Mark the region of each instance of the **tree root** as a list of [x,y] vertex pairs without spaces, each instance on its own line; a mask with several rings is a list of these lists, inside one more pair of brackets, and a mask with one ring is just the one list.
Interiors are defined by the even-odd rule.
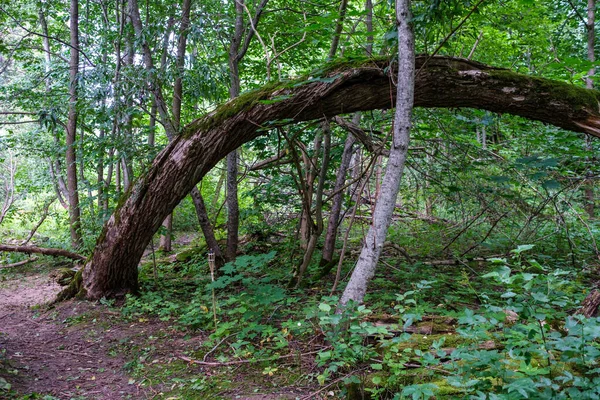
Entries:
[[80,299],[84,299],[86,296],[86,292],[83,286],[83,277],[82,279],[83,267],[74,276],[69,285],[58,294],[52,303],[53,304],[64,301],[74,298]]

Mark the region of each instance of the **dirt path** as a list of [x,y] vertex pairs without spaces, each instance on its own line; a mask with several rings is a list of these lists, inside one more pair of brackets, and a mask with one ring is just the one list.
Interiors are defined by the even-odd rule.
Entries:
[[4,355],[6,369],[4,378],[11,384],[14,392],[22,394],[38,393],[51,395],[60,399],[81,398],[98,399],[145,398],[144,393],[137,384],[130,382],[122,367],[126,361],[121,358],[107,356],[106,346],[112,341],[104,335],[92,335],[93,330],[72,328],[62,323],[67,319],[82,312],[82,306],[72,302],[62,304],[58,308],[48,310],[44,307],[30,308],[49,302],[61,288],[49,281],[47,277],[34,275],[3,282],[0,291],[0,348]]
[[[144,318],[127,320],[119,312],[104,305],[80,301],[63,302],[51,308],[42,305],[52,300],[60,288],[43,273],[0,275],[0,399],[20,399],[28,395],[51,395],[52,399],[97,400],[142,399],[223,399],[256,400],[294,399],[306,396],[306,389],[264,387],[265,382],[253,382],[252,375],[240,371],[234,376],[227,376],[227,370],[209,369],[185,363],[178,356],[198,350],[206,337],[201,333],[193,335],[173,329],[168,323]],[[205,379],[218,374],[227,377],[234,385],[223,388],[218,396],[206,395],[199,391],[192,394],[172,396],[170,392],[182,382],[195,382],[199,377]],[[12,385],[11,391],[2,390],[3,379]]]

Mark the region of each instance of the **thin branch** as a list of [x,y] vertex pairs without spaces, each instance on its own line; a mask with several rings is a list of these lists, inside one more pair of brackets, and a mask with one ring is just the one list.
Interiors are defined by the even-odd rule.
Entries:
[[38,260],[38,257],[32,257],[25,260],[13,263],[12,264],[0,265],[0,268],[13,268],[17,267],[22,266],[35,261]]
[[51,205],[57,198],[56,196],[49,201],[45,204],[42,215],[39,221],[38,222],[30,232],[28,236],[19,246],[23,246],[27,244],[31,239],[36,232],[43,223],[47,217],[49,212],[49,209]]
[[18,121],[0,121],[0,126],[3,125],[18,125],[32,123],[38,123],[40,122],[39,118],[38,120],[34,120]]
[[56,37],[50,36],[45,35],[31,30],[22,25],[20,21],[15,17],[8,12],[2,7],[0,5],[0,11],[6,15],[10,18],[22,29],[28,33],[36,36],[50,39],[58,42],[68,47],[79,51],[86,59],[92,67],[96,67],[95,63],[93,63],[84,51],[79,48],[74,48],[71,44]]
[[0,111],[0,115],[37,115],[36,113],[30,112],[26,112],[8,111]]
[[480,0],[470,11],[456,27],[447,35],[437,47],[432,54],[431,53],[416,73],[415,76],[418,76],[423,68],[427,65],[428,61],[438,53],[446,42],[455,34],[482,3],[487,0]]
[[568,2],[571,6],[577,17],[582,21],[585,26],[587,26],[587,22],[586,21],[580,13],[578,9],[575,6],[572,1],[573,0],[568,0]]
[[236,2],[244,7],[247,11],[248,15],[250,19],[251,29],[249,33],[245,36],[244,42],[236,57],[238,61],[242,59],[245,55],[248,49],[253,36],[256,33],[258,37],[258,34],[256,28],[259,24],[262,13],[268,2],[268,0],[261,0],[261,2],[258,6],[255,13],[254,18],[252,18],[247,7],[246,7],[244,1],[236,0]]

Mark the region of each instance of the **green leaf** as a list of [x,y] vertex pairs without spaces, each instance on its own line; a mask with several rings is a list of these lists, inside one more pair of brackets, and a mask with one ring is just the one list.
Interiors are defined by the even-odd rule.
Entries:
[[324,312],[328,312],[327,313],[331,311],[331,306],[325,303],[320,303],[319,305],[319,309]]

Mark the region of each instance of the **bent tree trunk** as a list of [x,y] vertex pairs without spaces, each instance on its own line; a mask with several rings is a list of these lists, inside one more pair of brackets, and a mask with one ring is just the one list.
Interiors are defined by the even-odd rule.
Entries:
[[[232,151],[277,125],[375,109],[389,109],[395,105],[395,89],[393,83],[396,68],[388,68],[389,60],[369,60],[358,66],[356,60],[350,65],[339,63],[324,73],[329,79],[307,79],[280,84],[242,95],[221,106],[211,113],[185,127],[182,134],[178,136],[158,154],[149,170],[132,186],[126,199],[108,220],[83,273],[83,294],[91,300],[138,290],[137,266],[146,246],[164,219],[216,163]],[[509,113],[555,125],[570,130],[600,136],[599,92],[545,79],[531,77],[465,60],[440,57],[416,59],[415,106],[428,107],[468,107],[484,109],[494,112]]]

